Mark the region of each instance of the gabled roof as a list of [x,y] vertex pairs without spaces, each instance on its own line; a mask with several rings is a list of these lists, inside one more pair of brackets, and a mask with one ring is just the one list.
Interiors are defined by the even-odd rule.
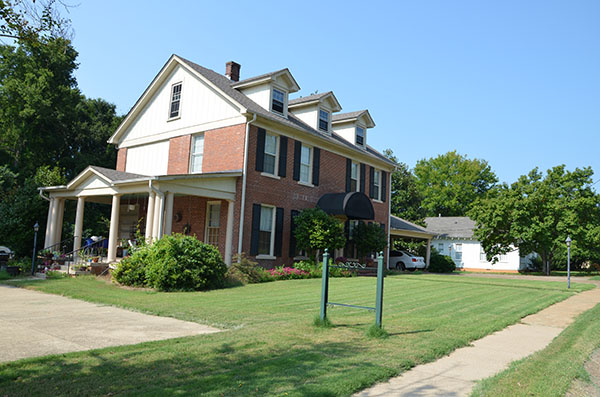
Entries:
[[332,124],[353,121],[357,120],[362,117],[366,120],[367,128],[372,128],[376,126],[368,110],[365,110],[343,113],[334,114],[332,117]]
[[423,227],[415,224],[402,218],[390,214],[390,224],[391,228],[401,230],[420,232],[424,233],[433,234],[427,230]]
[[288,68],[284,68],[276,71],[257,76],[252,77],[236,82],[231,82],[231,86],[235,88],[249,87],[254,85],[261,84],[265,82],[272,81],[283,75],[289,82],[290,92],[296,92],[300,90],[300,87],[291,73]]
[[310,105],[323,102],[329,100],[332,105],[332,111],[337,112],[341,110],[341,106],[339,102],[331,90],[327,92],[320,93],[298,98],[293,99],[288,102],[288,107],[290,108]]
[[476,223],[468,217],[429,217],[424,219],[427,226],[426,230],[440,235],[437,237],[462,238],[466,238],[468,239],[473,238],[473,231],[476,227]]
[[85,180],[90,176],[94,174],[109,184],[112,184],[120,181],[140,179],[143,178],[148,178],[148,176],[137,174],[119,171],[102,167],[94,166],[89,166],[81,172],[65,186],[70,189],[79,184]]

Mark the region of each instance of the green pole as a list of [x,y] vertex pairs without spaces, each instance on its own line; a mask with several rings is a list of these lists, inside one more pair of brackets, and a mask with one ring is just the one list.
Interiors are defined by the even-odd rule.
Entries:
[[383,293],[383,279],[384,275],[383,264],[383,252],[380,252],[377,258],[378,262],[377,278],[376,301],[376,324],[380,329],[382,326],[382,315]]
[[326,318],[327,312],[328,293],[328,289],[329,267],[329,256],[328,251],[326,248],[323,255],[322,278],[322,294],[321,299],[320,318],[323,322]]

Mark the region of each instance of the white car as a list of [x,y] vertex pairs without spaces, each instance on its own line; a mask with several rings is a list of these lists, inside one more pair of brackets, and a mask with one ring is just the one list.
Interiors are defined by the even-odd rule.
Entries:
[[426,265],[423,257],[415,256],[404,251],[400,251],[392,250],[390,253],[390,265],[392,268],[404,270],[411,269],[411,270],[418,269],[425,269]]

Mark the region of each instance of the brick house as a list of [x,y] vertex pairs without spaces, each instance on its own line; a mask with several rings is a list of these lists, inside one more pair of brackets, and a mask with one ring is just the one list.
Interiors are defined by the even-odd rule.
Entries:
[[[367,144],[368,130],[376,126],[367,110],[343,113],[335,95],[331,92],[289,99],[289,95],[298,92],[300,88],[288,68],[243,80],[239,79],[240,65],[228,61],[225,76],[215,72],[173,54],[156,76],[108,141],[119,149],[115,170],[90,166],[66,185],[39,188],[50,199],[45,247],[60,243],[65,200],[77,200],[73,249],[80,249],[85,202],[103,203],[112,205],[107,259],[110,263],[117,259],[117,247],[122,240],[131,238],[138,222],[147,239],[155,240],[166,234],[185,233],[218,247],[227,264],[237,252],[245,252],[266,267],[291,263],[298,254],[292,237],[293,217],[302,209],[318,206],[345,221],[347,234],[359,220],[379,223],[389,235],[390,187],[389,179],[395,165]],[[350,243],[341,254],[353,257],[353,249]]]

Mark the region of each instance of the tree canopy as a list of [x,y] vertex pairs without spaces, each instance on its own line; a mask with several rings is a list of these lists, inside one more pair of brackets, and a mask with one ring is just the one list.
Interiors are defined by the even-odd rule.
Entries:
[[296,240],[296,247],[314,254],[317,262],[320,252],[327,248],[332,253],[334,249],[345,247],[346,240],[344,233],[343,223],[337,219],[326,214],[322,209],[316,208],[310,208],[301,211],[294,219],[295,228],[294,233]]
[[452,151],[437,157],[418,161],[414,169],[416,180],[416,185],[422,197],[422,206],[425,216],[465,216],[477,199],[485,197],[487,192],[499,181],[486,160],[475,159],[471,160],[455,151]]
[[545,266],[545,272],[549,274],[550,268],[566,262],[566,248],[565,239],[569,234],[573,240],[571,253],[576,261],[598,261],[600,257],[597,247],[600,243],[600,196],[591,189],[593,170],[589,167],[568,172],[563,164],[548,170],[545,176],[536,168],[526,175],[521,176],[518,181],[509,186],[505,184],[499,186],[489,196],[479,200],[469,214],[478,223],[474,234],[481,242],[489,260],[493,260],[496,255],[505,253],[518,246],[521,257],[531,253],[539,253]]
[[70,33],[70,20],[61,16],[57,5],[62,5],[65,9],[67,6],[59,0],[0,0],[0,37],[7,37],[32,44],[37,42],[41,39],[46,39],[60,37],[67,37]]

